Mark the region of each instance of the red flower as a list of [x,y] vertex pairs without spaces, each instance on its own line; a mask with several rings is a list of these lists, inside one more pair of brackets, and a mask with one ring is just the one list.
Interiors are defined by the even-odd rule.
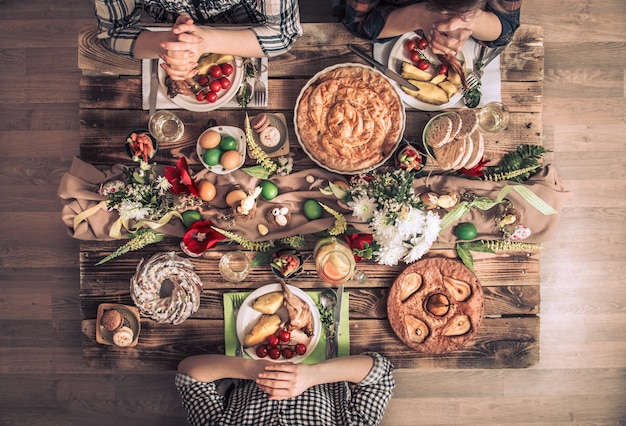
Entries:
[[490,162],[483,159],[485,158],[482,158],[475,166],[469,169],[463,168],[459,170],[459,172],[468,176],[473,177],[480,177],[484,175],[484,171],[483,173],[482,168]]
[[371,259],[372,255],[373,248],[372,246],[373,238],[372,234],[365,234],[355,233],[350,235],[346,234],[344,235],[344,239],[351,249],[354,255],[356,261],[359,262],[363,259]]
[[180,157],[176,164],[176,167],[169,166],[165,167],[165,176],[172,186],[171,192],[177,195],[186,194],[191,194],[195,196],[199,195],[197,186],[191,177],[186,159],[185,157]]
[[227,237],[211,228],[215,225],[209,220],[199,221],[194,222],[185,234],[181,243],[181,249],[188,255],[194,257],[198,257],[205,251],[216,246],[217,242],[226,238]]

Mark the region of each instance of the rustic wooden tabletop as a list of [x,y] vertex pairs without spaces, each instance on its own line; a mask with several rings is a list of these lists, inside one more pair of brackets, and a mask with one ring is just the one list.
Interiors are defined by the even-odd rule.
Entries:
[[[539,359],[540,256],[538,250],[475,255],[475,271],[485,293],[485,316],[482,326],[465,347],[450,353],[433,355],[419,353],[405,346],[395,335],[386,318],[388,288],[406,265],[388,267],[365,261],[358,265],[369,276],[365,284],[350,283],[345,287],[349,295],[350,353],[372,350],[388,356],[397,368],[522,368],[536,364]],[[83,321],[83,357],[88,365],[99,368],[140,369],[148,368],[173,369],[184,356],[201,353],[225,353],[222,293],[235,290],[251,290],[276,280],[267,266],[254,268],[246,281],[235,284],[226,281],[217,273],[219,260],[225,252],[238,248],[233,245],[221,245],[198,258],[191,259],[199,276],[205,284],[199,311],[181,325],[160,324],[142,317],[139,344],[129,349],[97,344],[95,337],[97,306],[102,303],[130,304],[129,281],[140,259],[162,251],[180,251],[179,239],[167,238],[164,242],[126,255],[100,266],[94,263],[120,246],[120,242],[82,242],[80,250],[80,298]],[[86,27],[81,31],[79,43],[79,67],[83,72],[80,88],[81,159],[104,168],[119,163],[131,164],[120,146],[130,129],[146,126],[149,112],[142,109],[141,63],[108,53],[95,37],[96,27]],[[506,132],[485,136],[487,156],[494,161],[521,144],[542,144],[543,33],[541,27],[523,25],[501,58],[502,98],[511,111],[511,124]],[[293,112],[297,96],[310,77],[328,66],[348,62],[364,63],[347,49],[347,43],[355,43],[371,51],[371,44],[350,35],[341,24],[304,24],[304,35],[290,52],[269,62],[269,94],[269,106],[261,110],[283,113],[287,119],[289,135],[293,135]],[[179,142],[161,144],[155,160],[161,164],[172,164],[181,156],[194,158],[195,142],[203,126],[210,117],[222,125],[242,126],[246,111],[242,109],[222,109],[210,112],[175,111],[185,123],[185,134]],[[437,113],[407,110],[406,139],[419,141],[424,124]],[[318,278],[310,261],[303,274],[289,282],[304,289],[317,289],[327,286]],[[315,167],[292,137],[291,152],[295,154],[297,171]],[[427,256],[457,257],[452,246],[436,245]],[[307,239],[305,254],[312,250],[314,239]],[[190,164],[196,171],[202,167],[195,158]],[[251,116],[259,110],[249,109]]]

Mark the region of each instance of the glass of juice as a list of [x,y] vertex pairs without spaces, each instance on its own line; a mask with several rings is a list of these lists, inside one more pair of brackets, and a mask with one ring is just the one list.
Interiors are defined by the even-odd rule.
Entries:
[[365,274],[356,270],[356,262],[351,249],[345,242],[334,237],[329,237],[319,241],[314,250],[314,258],[316,270],[322,280],[332,285],[340,285],[352,279],[362,282],[366,279]]

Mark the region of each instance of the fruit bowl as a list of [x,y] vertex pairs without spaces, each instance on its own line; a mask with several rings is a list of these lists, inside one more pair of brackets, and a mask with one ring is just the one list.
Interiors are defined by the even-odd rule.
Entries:
[[302,272],[303,268],[303,255],[296,250],[287,248],[276,251],[272,254],[272,258],[270,263],[270,267],[275,276],[282,279],[287,279],[294,278]]
[[394,161],[397,168],[417,173],[420,173],[424,168],[426,164],[427,158],[420,150],[417,143],[403,141],[398,148],[394,157]]
[[148,129],[135,129],[129,133],[125,140],[124,147],[126,154],[132,159],[138,158],[146,162],[154,157],[154,156],[158,150],[158,141],[150,134]]

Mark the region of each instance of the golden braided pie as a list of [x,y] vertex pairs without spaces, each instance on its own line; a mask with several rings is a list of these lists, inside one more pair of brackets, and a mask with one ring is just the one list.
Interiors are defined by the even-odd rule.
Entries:
[[344,173],[359,173],[378,166],[390,156],[402,138],[405,122],[404,106],[396,90],[382,74],[370,68],[356,65],[334,67],[323,71],[304,88],[296,105],[295,122],[298,138],[304,149],[311,158],[322,166],[331,170]]

